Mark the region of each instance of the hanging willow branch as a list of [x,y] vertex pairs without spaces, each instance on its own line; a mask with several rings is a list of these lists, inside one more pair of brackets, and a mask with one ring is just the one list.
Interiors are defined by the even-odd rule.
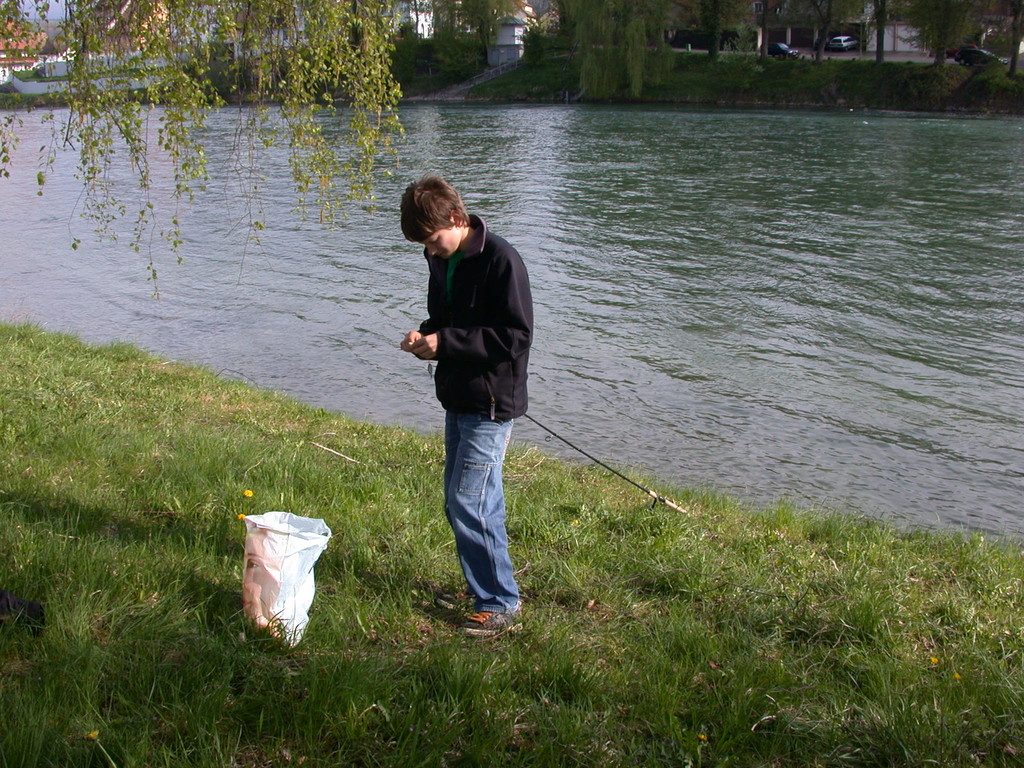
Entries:
[[[207,178],[206,154],[198,132],[210,110],[234,103],[241,106],[239,136],[245,138],[252,153],[286,140],[300,209],[315,205],[321,221],[329,225],[348,202],[371,203],[374,180],[401,130],[395,111],[400,90],[390,73],[393,27],[390,1],[379,0],[67,0],[61,27],[69,58],[65,97],[68,110],[65,123],[53,122],[57,143],[72,146],[80,156],[78,170],[85,187],[85,212],[103,230],[114,221],[134,215],[134,245],[138,246],[153,220],[150,161],[155,150],[172,166],[175,205],[188,201]],[[114,177],[115,160],[126,159],[144,202],[130,210]],[[6,124],[0,127],[0,171],[5,169],[16,132]],[[15,0],[0,0],[0,25],[25,21]],[[181,240],[175,215],[165,236],[176,246]],[[334,134],[338,120],[344,121],[345,141],[330,140],[324,129]],[[36,0],[38,14],[46,16],[47,2]]]
[[574,29],[574,41],[581,53],[580,88],[589,98],[600,99],[626,94],[638,98],[647,86],[658,84],[667,63],[671,67],[671,56],[663,39],[670,4],[669,0],[562,0],[559,7]]

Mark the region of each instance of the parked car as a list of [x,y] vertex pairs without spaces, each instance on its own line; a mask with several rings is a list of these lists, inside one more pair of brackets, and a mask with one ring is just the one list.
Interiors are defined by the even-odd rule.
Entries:
[[955,47],[946,49],[945,54],[946,58],[954,58],[958,52],[964,49],[976,49],[979,47],[974,44],[966,44],[962,45],[956,46]]
[[790,47],[784,43],[767,43],[767,55],[774,58],[784,59],[789,58],[798,58],[800,55],[798,51]]
[[957,51],[953,58],[958,63],[965,66],[986,66],[995,63],[1001,63],[1006,64],[1008,61],[985,49],[964,47]]
[[825,43],[825,50],[832,51],[847,51],[859,48],[859,40],[851,36],[842,35],[831,38]]

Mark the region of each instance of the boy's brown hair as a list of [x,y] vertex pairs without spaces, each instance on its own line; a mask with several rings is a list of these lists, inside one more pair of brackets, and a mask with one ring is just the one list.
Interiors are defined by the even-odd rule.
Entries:
[[469,223],[469,217],[462,200],[457,191],[439,176],[425,176],[420,180],[409,185],[403,195],[400,207],[402,232],[407,239],[413,242],[423,242],[437,231],[449,228],[454,224],[465,225]]

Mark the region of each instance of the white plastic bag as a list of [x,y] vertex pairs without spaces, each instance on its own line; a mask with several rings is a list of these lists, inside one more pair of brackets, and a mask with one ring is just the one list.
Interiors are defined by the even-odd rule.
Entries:
[[308,621],[308,611],[315,595],[314,565],[330,539],[332,533],[323,520],[302,517],[285,512],[274,511],[259,515],[251,515],[244,518],[247,529],[242,594],[244,611],[258,626],[267,628],[275,635],[294,645],[300,641]]

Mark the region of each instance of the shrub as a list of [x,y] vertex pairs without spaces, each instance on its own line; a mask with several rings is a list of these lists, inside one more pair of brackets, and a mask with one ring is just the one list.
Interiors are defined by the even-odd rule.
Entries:
[[532,65],[540,64],[547,58],[549,49],[549,37],[539,26],[532,26],[526,30],[524,37],[524,51],[523,58],[526,63]]
[[439,71],[448,82],[457,82],[468,79],[482,70],[486,62],[479,41],[471,35],[450,34],[435,38],[435,57]]
[[1002,66],[989,66],[970,73],[960,89],[956,94],[955,107],[985,111],[1013,112],[1020,113],[1024,104],[1024,78],[1008,78],[1007,69]]
[[420,46],[420,41],[413,30],[409,30],[409,34],[404,34],[396,40],[392,57],[391,71],[395,79],[402,83],[406,83],[413,79],[416,73],[417,58]]

